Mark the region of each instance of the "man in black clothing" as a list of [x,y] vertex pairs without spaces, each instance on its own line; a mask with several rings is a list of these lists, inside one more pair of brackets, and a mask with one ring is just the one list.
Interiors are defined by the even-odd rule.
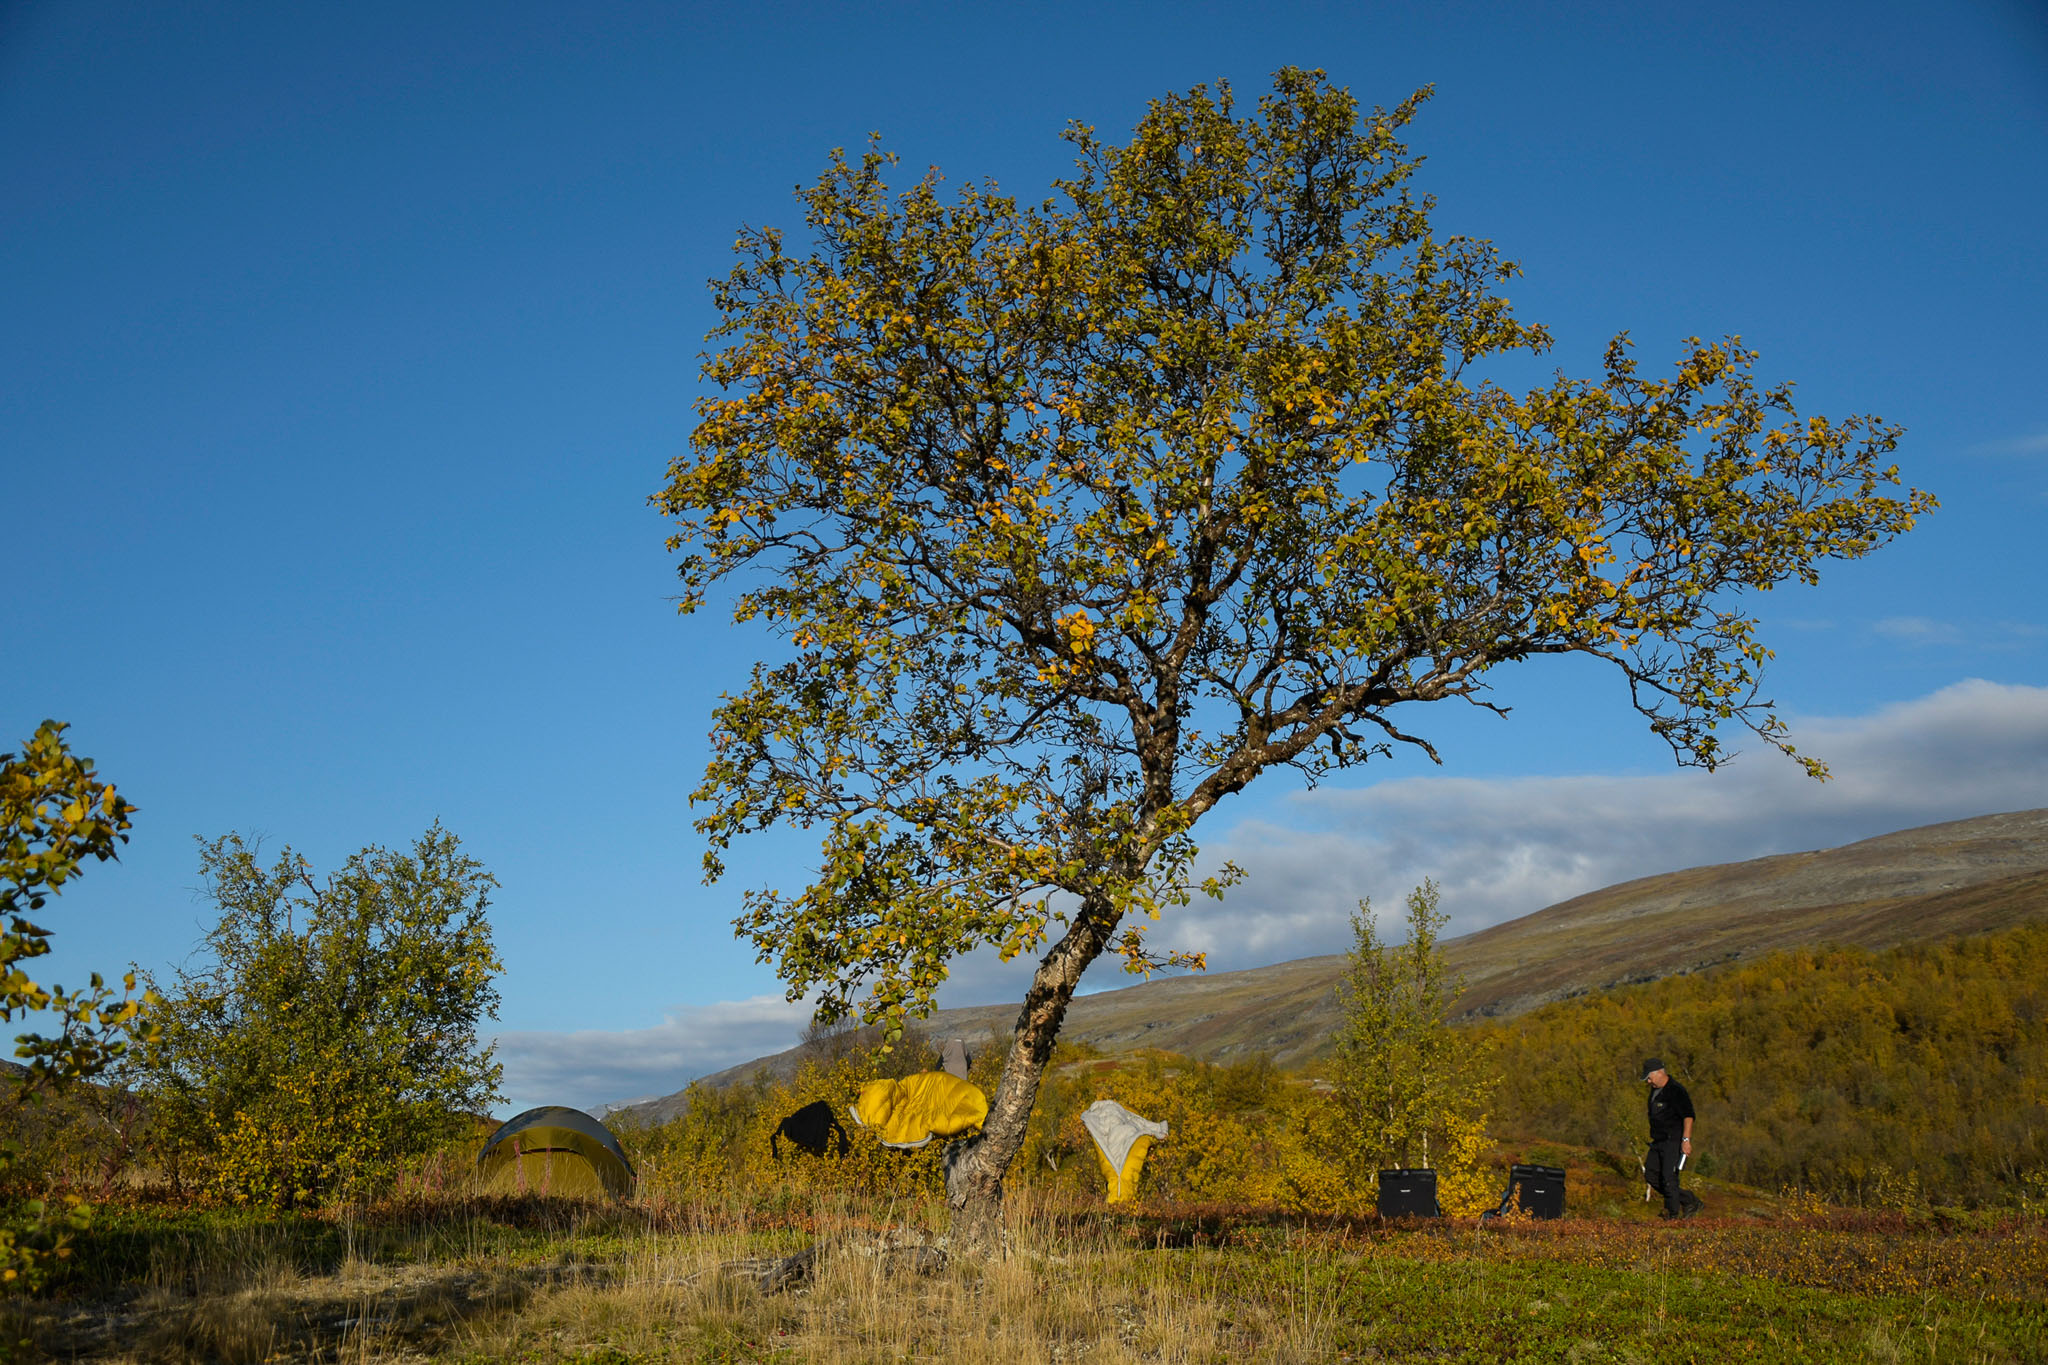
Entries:
[[1698,1197],[1681,1188],[1681,1161],[1691,1150],[1691,1131],[1696,1117],[1686,1087],[1672,1079],[1661,1060],[1652,1057],[1643,1063],[1643,1078],[1651,1087],[1648,1105],[1650,1144],[1644,1163],[1647,1182],[1664,1197],[1663,1218],[1670,1219],[1694,1216],[1702,1205]]

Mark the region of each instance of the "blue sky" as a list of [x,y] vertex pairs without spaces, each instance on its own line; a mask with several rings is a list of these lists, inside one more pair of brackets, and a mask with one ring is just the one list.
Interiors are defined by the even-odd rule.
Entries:
[[[1764,603],[1778,700],[1870,766],[1847,777],[1892,793],[1873,803],[1785,788],[1767,771],[1696,791],[1774,801],[1702,842],[1665,837],[1692,802],[1611,802],[1599,849],[1571,851],[1569,831],[1524,831],[1541,877],[1499,877],[1449,908],[1470,928],[1597,879],[1872,834],[1907,823],[2048,802],[2040,765],[1999,768],[2047,743],[2048,627],[2039,525],[2048,511],[2048,262],[2048,16],[2030,3],[1010,5],[125,5],[29,3],[0,7],[0,468],[13,582],[0,603],[0,748],[52,715],[142,809],[122,863],[95,869],[54,907],[55,975],[179,960],[203,929],[192,838],[235,830],[295,846],[326,868],[364,843],[406,843],[438,815],[504,882],[496,905],[512,1098],[595,1102],[674,1086],[789,1033],[771,973],[729,936],[740,887],[802,874],[802,844],[768,840],[706,889],[686,796],[701,770],[710,705],[763,645],[710,613],[679,621],[662,523],[645,502],[688,435],[709,294],[740,224],[795,223],[790,188],[875,129],[905,161],[1035,196],[1068,165],[1067,120],[1121,138],[1153,96],[1222,77],[1254,96],[1283,63],[1322,67],[1371,105],[1433,82],[1438,93],[1411,130],[1442,229],[1491,237],[1524,266],[1515,304],[1556,333],[1555,364],[1585,374],[1624,328],[1655,366],[1686,336],[1740,333],[1812,411],[1876,411],[1909,429],[1899,461],[1944,507],[1901,544]],[[1237,926],[1189,922],[1229,966],[1335,948],[1351,883],[1302,894],[1286,869],[1349,848],[1360,891],[1412,873],[1446,878],[1511,844],[1495,800],[1532,782],[1585,780],[1677,792],[1613,677],[1562,664],[1503,681],[1513,720],[1442,716],[1443,773],[1404,761],[1353,774],[1311,799],[1277,781],[1211,818],[1209,837],[1269,871],[1236,901]],[[1001,993],[1007,979],[969,964],[954,999]]]

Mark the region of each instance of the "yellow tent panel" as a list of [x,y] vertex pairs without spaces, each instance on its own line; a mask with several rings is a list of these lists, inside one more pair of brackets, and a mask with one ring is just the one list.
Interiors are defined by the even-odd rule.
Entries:
[[580,1111],[560,1106],[548,1106],[524,1112],[500,1127],[477,1156],[479,1182],[488,1192],[510,1194],[547,1194],[574,1197],[628,1196],[636,1177],[614,1135],[597,1120]]
[[917,1073],[901,1080],[881,1079],[865,1085],[849,1111],[856,1123],[873,1128],[883,1145],[906,1149],[920,1147],[937,1138],[952,1138],[983,1124],[988,1114],[988,1100],[976,1086],[942,1071]]
[[483,1177],[484,1190],[494,1194],[536,1194],[575,1198],[604,1198],[611,1193],[593,1162],[581,1153],[554,1149],[518,1151],[492,1163]]

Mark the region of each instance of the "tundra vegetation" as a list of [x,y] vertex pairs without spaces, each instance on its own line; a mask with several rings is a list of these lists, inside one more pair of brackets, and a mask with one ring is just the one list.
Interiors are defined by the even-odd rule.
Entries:
[[1429,92],[1369,112],[1318,73],[1288,68],[1248,115],[1224,84],[1158,99],[1122,146],[1075,125],[1076,172],[1036,204],[972,183],[945,194],[936,170],[892,191],[888,153],[837,154],[801,199],[803,236],[748,227],[722,280],[696,427],[655,500],[673,521],[686,613],[728,592],[735,620],[765,624],[777,651],[718,707],[702,786],[707,878],[719,878],[734,840],[781,823],[818,832],[817,878],[801,891],[750,890],[736,926],[827,1019],[853,1014],[895,1031],[928,1009],[953,957],[980,948],[1037,961],[979,1145],[951,1166],[948,1195],[961,1243],[990,1248],[1067,1007],[1085,969],[1107,952],[1135,972],[1194,961],[1147,938],[1153,922],[1199,893],[1221,897],[1237,872],[1198,873],[1195,827],[1224,799],[1279,769],[1307,782],[1409,746],[1434,755],[1417,712],[1438,701],[1490,707],[1497,668],[1555,654],[1604,660],[1680,763],[1714,768],[1731,725],[1790,755],[1785,728],[1757,689],[1769,654],[1744,599],[1876,549],[1934,504],[1886,463],[1898,432],[1880,419],[1799,414],[1789,384],[1760,382],[1740,341],[1684,342],[1668,374],[1646,374],[1618,336],[1595,375],[1509,389],[1551,342],[1502,292],[1516,270],[1486,241],[1436,234],[1402,133]]
[[[630,1202],[481,1196],[470,1177],[483,1128],[392,1168],[386,1186],[284,1208],[164,1179],[148,1115],[114,1164],[87,1085],[36,1111],[31,1177],[47,1189],[94,1186],[100,1215],[39,1296],[14,1300],[15,1336],[56,1358],[240,1361],[408,1360],[497,1361],[1034,1359],[1173,1360],[1384,1358],[1627,1360],[1687,1349],[1755,1360],[2029,1361],[2048,1326],[2048,1172],[2036,1147],[2016,1148],[2014,1179],[1951,1188],[1945,1159],[1831,1193],[1754,1184],[1741,1107],[1705,1131],[1707,1215],[1678,1227],[1654,1223],[1635,1168],[1642,1096],[1628,1062],[1691,1032],[1636,990],[1616,997],[1631,1026],[1576,1041],[1623,1057],[1587,1068],[1638,1114],[1586,1144],[1549,1105],[1570,1089],[1543,1064],[1561,1023],[1556,1010],[1450,1032],[1439,1044],[1452,1053],[1489,1031],[1498,1063],[1529,1062],[1528,1085],[1500,1085],[1475,1187],[1498,1191],[1513,1159],[1568,1167],[1569,1217],[1557,1223],[1475,1220],[1480,1200],[1457,1197],[1441,1226],[1385,1224],[1372,1213],[1372,1183],[1356,1177],[1355,1100],[1326,1076],[1282,1073],[1257,1056],[1226,1065],[1152,1052],[1111,1056],[1068,1043],[1049,1066],[1005,1214],[1011,1258],[934,1263],[947,1223],[943,1146],[891,1152],[857,1127],[846,1155],[771,1154],[778,1119],[819,1098],[841,1109],[869,1078],[931,1064],[930,1041],[908,1031],[884,1052],[880,1029],[815,1029],[796,1072],[692,1093],[686,1113],[662,1125],[614,1121],[640,1178]],[[2048,1026],[2031,973],[2048,930],[2035,926],[1928,950],[1796,952],[1674,983],[1690,1016],[1767,1038],[1855,1029],[1838,1043],[1885,1057],[1954,1035],[1962,1015],[1941,1026],[1906,1007],[1936,988],[1988,1019],[2004,1041],[1956,1059],[1953,1104],[1893,1114],[1879,1156],[1911,1162],[1978,1128],[2042,1118],[2034,1082]],[[1080,1111],[1101,1096],[1170,1121],[1173,1136],[1153,1150],[1135,1207],[1110,1209]],[[1829,1045],[1743,1076],[1757,1112],[1794,1114],[1838,1059]],[[1380,964],[1398,997],[1442,967],[1362,934],[1354,966]],[[1735,1046],[1725,1038],[1687,1077],[1712,1108],[1727,1101],[1711,1078]],[[763,1292],[761,1272],[818,1248],[807,1277],[784,1292]],[[971,1078],[992,1088],[1010,1051],[995,1045],[976,1054]],[[1417,1074],[1376,1072],[1397,1095],[1414,1092]],[[1410,898],[1410,921],[1430,924],[1433,899]]]
[[[1972,1216],[2048,1209],[2048,987],[2035,967],[2048,949],[2048,925],[1877,952],[1847,948],[1790,951],[1704,973],[1567,1001],[1514,1018],[1429,1030],[1428,1015],[1409,1023],[1406,1047],[1347,1089],[1341,1039],[1313,1072],[1288,1074],[1259,1056],[1222,1065],[1148,1050],[1107,1056],[1084,1044],[1060,1045],[1013,1178],[1020,1187],[1082,1199],[1103,1187],[1078,1115],[1095,1098],[1111,1098],[1174,1127],[1148,1158],[1141,1190],[1166,1206],[1264,1207],[1296,1215],[1370,1213],[1379,1162],[1421,1159],[1422,1134],[1479,1122],[1484,1135],[1469,1178],[1450,1166],[1446,1209],[1467,1216],[1491,1206],[1503,1187],[1502,1154],[1540,1141],[1558,1144],[1613,1175],[1634,1177],[1645,1136],[1644,1088],[1632,1069],[1646,1053],[1665,1056],[1702,1108],[1697,1172],[1706,1179],[1872,1211]],[[930,1149],[894,1157],[868,1141],[842,1162],[774,1162],[766,1137],[780,1116],[819,1098],[843,1108],[877,1067],[929,1066],[930,1048],[913,1032],[895,1053],[849,1049],[811,1056],[786,1078],[765,1072],[726,1089],[695,1088],[680,1118],[626,1130],[644,1181],[681,1193],[731,1178],[765,1187],[855,1187],[877,1195],[941,1193],[940,1158]],[[1448,1073],[1473,1088],[1490,1112],[1473,1119],[1472,1096],[1442,1092],[1434,1104],[1416,1100]],[[974,1057],[973,1080],[989,1088],[1008,1049],[999,1042]],[[1401,955],[1362,930],[1353,968]],[[1397,982],[1442,972],[1441,950],[1419,956],[1420,971],[1390,970]],[[1385,1028],[1374,1010],[1353,1008],[1351,1029]],[[1435,901],[1418,892],[1409,915],[1427,924]]]
[[1473,1028],[1474,1045],[1490,1046],[1514,1084],[1501,1089],[1497,1121],[1506,1128],[1625,1152],[1643,1127],[1641,1095],[1614,1084],[1615,1059],[1656,1051],[1687,1085],[1704,1117],[1698,1169],[1768,1188],[1795,1187],[1850,1204],[1905,1207],[1921,1203],[1995,1205],[2048,1195],[2048,929],[2041,923],[1939,943],[1906,945],[1879,953],[1838,946],[1786,952],[1696,975],[1560,1002],[1515,1020]]
[[[796,1075],[700,1093],[677,1121],[620,1129],[641,1181],[627,1202],[479,1196],[462,1176],[478,1139],[412,1165],[381,1197],[287,1211],[128,1189],[109,1199],[62,1282],[17,1308],[21,1331],[54,1358],[214,1361],[419,1360],[528,1362],[1002,1360],[1194,1361],[1339,1359],[1632,1360],[1690,1351],[1744,1360],[2033,1361],[2048,1321],[2048,1189],[2021,1183],[2002,1207],[1941,1207],[1928,1187],[1896,1186],[1858,1209],[1707,1176],[1708,1214],[1678,1227],[1654,1222],[1630,1153],[1527,1138],[1497,1138],[1482,1163],[1497,1183],[1514,1158],[1567,1166],[1572,1199],[1565,1220],[1385,1224],[1316,1135],[1337,1101],[1331,1091],[1253,1060],[1226,1067],[1157,1054],[1110,1058],[1067,1047],[1055,1058],[1005,1212],[1010,1258],[939,1263],[905,1256],[940,1244],[947,1222],[941,1149],[889,1152],[858,1128],[847,1156],[768,1155],[775,1119],[814,1096],[840,1102],[875,1069],[904,1066],[914,1037],[882,1055],[872,1034],[810,1060]],[[1078,1112],[1100,1095],[1172,1118],[1174,1137],[1154,1150],[1137,1207],[1108,1210]],[[762,1272],[824,1246],[808,1277],[781,1292],[764,1292]],[[997,1050],[976,1058],[984,1084]]]

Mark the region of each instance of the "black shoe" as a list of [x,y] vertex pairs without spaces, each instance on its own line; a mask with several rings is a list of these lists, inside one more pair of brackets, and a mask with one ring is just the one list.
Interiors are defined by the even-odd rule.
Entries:
[[1682,1208],[1679,1217],[1688,1219],[1697,1215],[1703,1207],[1703,1201],[1697,1196],[1689,1192],[1685,1192],[1682,1197]]

